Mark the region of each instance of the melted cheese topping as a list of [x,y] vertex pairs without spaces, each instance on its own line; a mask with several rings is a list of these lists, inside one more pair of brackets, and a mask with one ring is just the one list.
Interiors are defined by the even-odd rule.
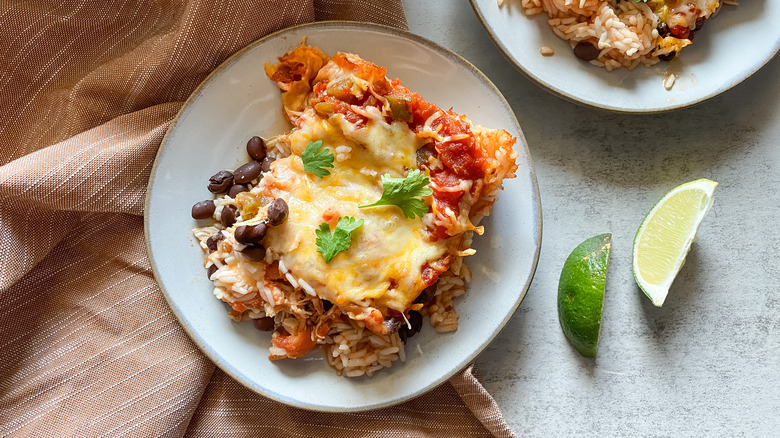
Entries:
[[[420,141],[404,122],[387,123],[383,117],[372,117],[365,127],[357,128],[338,115],[324,121],[309,109],[301,116],[298,127],[286,137],[293,154],[272,163],[272,175],[266,176],[261,184],[273,195],[285,198],[289,207],[289,216],[286,224],[270,229],[266,238],[267,247],[278,255],[281,261],[295,278],[304,280],[320,297],[341,306],[351,303],[379,308],[385,307],[403,312],[426,286],[421,277],[421,270],[425,264],[440,259],[447,251],[447,239],[429,243],[422,218],[407,219],[397,206],[384,206],[359,209],[358,206],[376,202],[382,195],[381,174],[388,173],[394,177],[405,176],[408,170],[417,168],[416,151],[421,145]],[[364,219],[364,224],[352,233],[352,242],[349,249],[338,254],[328,264],[317,250],[315,230],[325,221],[334,225],[339,215]],[[324,146],[341,159],[335,161],[330,175],[320,178],[304,171],[301,155],[310,141],[322,140]]]
[[697,18],[708,18],[719,8],[719,0],[653,0],[650,4],[654,12],[658,15],[660,20],[671,27],[677,25],[693,29]]

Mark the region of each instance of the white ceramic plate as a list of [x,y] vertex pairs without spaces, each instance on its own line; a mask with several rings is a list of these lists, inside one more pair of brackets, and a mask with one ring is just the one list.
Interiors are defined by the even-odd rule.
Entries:
[[[541,216],[539,195],[523,134],[509,105],[487,78],[460,57],[420,37],[382,26],[337,22],[292,27],[255,42],[225,62],[206,79],[185,104],[159,151],[148,187],[145,221],[148,252],[158,281],[175,315],[198,346],[224,371],[254,391],[281,402],[313,410],[334,411],[358,411],[391,405],[414,397],[438,385],[469,363],[497,334],[517,308],[526,293],[537,264],[541,238]],[[487,234],[474,240],[477,253],[470,261],[474,275],[468,293],[455,302],[461,316],[458,332],[438,335],[425,321],[423,330],[406,343],[406,360],[367,378],[352,379],[338,376],[327,364],[319,350],[300,359],[271,362],[267,359],[270,335],[257,331],[251,323],[234,323],[227,317],[226,306],[214,297],[202,265],[203,255],[190,230],[195,224],[189,215],[192,204],[211,197],[206,188],[208,177],[221,169],[233,169],[248,160],[244,145],[252,135],[273,136],[291,129],[283,117],[278,88],[265,76],[262,65],[298,46],[303,37],[329,54],[339,51],[351,51],[388,68],[388,74],[433,103],[470,115],[474,123],[506,129],[518,138],[519,168],[517,179],[508,180],[491,216],[484,222]]]
[[[707,21],[691,46],[685,48],[677,59],[671,62],[661,62],[650,68],[640,66],[630,72],[623,69],[610,72],[577,59],[573,54],[568,42],[555,36],[547,23],[547,15],[525,16],[520,0],[505,0],[500,8],[496,0],[470,0],[473,8],[484,26],[498,47],[511,62],[531,79],[554,93],[570,100],[606,109],[623,112],[656,112],[685,107],[717,95],[735,86],[753,74],[770,60],[780,47],[780,0],[754,0],[742,1],[739,6],[724,5],[717,16]],[[667,91],[663,86],[663,80],[667,72],[674,72],[678,77],[672,89]],[[554,56],[544,57],[538,51],[543,45],[554,48]]]

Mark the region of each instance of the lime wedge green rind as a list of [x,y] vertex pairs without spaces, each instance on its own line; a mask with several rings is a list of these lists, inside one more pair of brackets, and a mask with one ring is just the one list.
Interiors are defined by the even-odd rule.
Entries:
[[558,310],[561,327],[566,338],[579,353],[583,356],[592,358],[596,357],[599,337],[607,268],[609,263],[609,257],[611,246],[611,234],[605,233],[586,240],[575,248],[567,258],[562,269],[558,289]]
[[695,240],[702,220],[713,204],[713,193],[719,183],[706,179],[699,179],[679,186],[671,190],[657,203],[645,217],[635,236],[633,244],[633,270],[636,283],[655,306],[661,307],[666,299],[670,286],[685,262],[685,258]]

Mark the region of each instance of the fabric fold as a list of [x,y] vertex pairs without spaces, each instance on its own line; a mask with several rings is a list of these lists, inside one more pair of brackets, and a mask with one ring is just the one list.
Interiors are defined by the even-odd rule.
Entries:
[[[195,438],[217,437],[221,436],[230,437],[281,436],[321,438],[338,437],[370,437],[374,438],[397,437],[498,437],[513,436],[500,433],[500,427],[496,427],[497,435],[472,414],[468,405],[463,403],[461,394],[449,383],[442,384],[425,395],[393,407],[364,412],[346,413],[315,413],[295,408],[284,406],[256,395],[217,369],[190,424],[185,436]],[[475,381],[463,382],[462,389],[476,384],[480,389],[482,385]],[[273,412],[273,415],[258,415],[257,412]],[[472,387],[468,392],[473,392],[476,387]],[[470,366],[464,373],[470,373]]]
[[449,382],[457,392],[462,400],[475,415],[487,430],[491,432],[494,437],[513,437],[514,435],[503,418],[495,401],[480,382],[477,368],[473,365],[452,377]]
[[0,436],[114,437],[146,436],[504,436],[506,426],[487,393],[469,369],[427,394],[393,408],[350,414],[313,413],[285,406],[251,392],[220,371],[194,345],[171,312],[153,276],[146,253],[142,218],[146,186],[160,142],[184,101],[215,67],[241,48],[274,31],[313,20],[343,19],[406,27],[401,1],[363,0],[242,0],[223,2],[200,0],[82,0],[54,3],[10,1],[0,19],[0,137],[0,352]]
[[[1,243],[0,257],[0,291],[10,287],[38,263],[90,213],[123,213],[142,216],[146,185],[156,152],[169,123],[175,116],[181,106],[181,102],[172,102],[144,109],[125,115],[54,145],[44,148],[0,166],[0,217],[4,226],[0,230]],[[23,257],[12,257],[19,253]]]

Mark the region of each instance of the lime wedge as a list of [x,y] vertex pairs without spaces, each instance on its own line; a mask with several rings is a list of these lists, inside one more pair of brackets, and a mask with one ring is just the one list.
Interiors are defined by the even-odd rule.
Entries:
[[558,309],[559,319],[564,335],[580,354],[586,357],[596,357],[599,336],[606,276],[611,246],[611,234],[607,233],[589,238],[575,248],[565,261],[560,277],[558,289]]
[[695,240],[701,221],[712,205],[713,201],[713,192],[719,183],[706,179],[700,179],[676,187],[664,196],[645,217],[636,234],[633,245],[633,269],[636,282],[654,305],[660,307],[664,303],[670,287],[677,274],[683,265],[691,245]]

